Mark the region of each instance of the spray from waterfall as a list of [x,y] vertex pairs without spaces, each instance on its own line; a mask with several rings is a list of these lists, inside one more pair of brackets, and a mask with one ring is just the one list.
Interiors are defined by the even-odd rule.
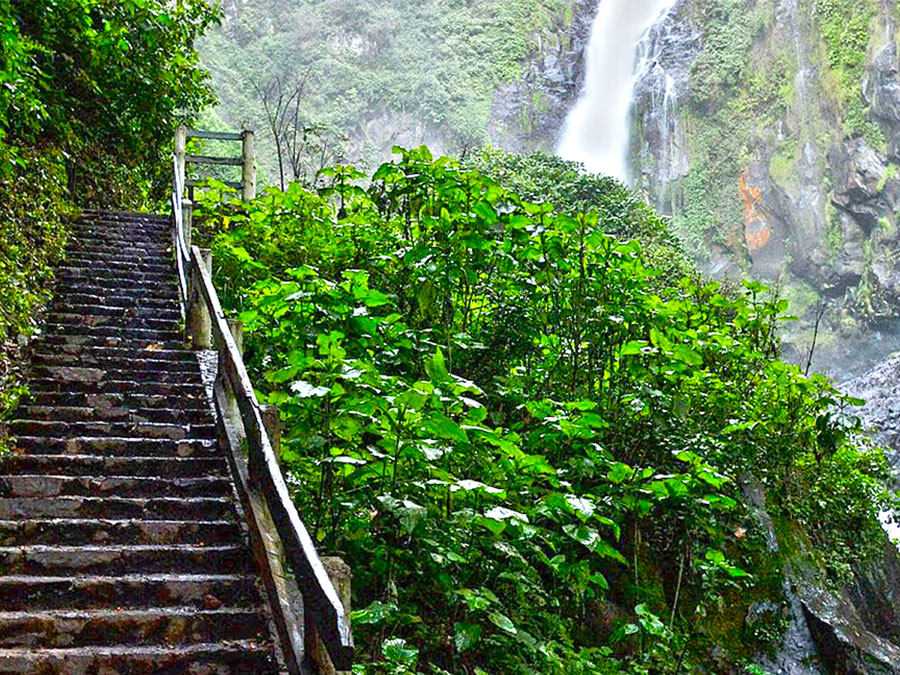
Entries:
[[600,0],[599,10],[594,23],[587,51],[585,88],[579,101],[568,117],[557,153],[566,159],[582,162],[588,171],[609,175],[627,181],[627,156],[630,134],[629,118],[635,86],[647,68],[653,66],[648,61],[647,49],[642,47],[645,38],[657,21],[669,12],[677,0]]

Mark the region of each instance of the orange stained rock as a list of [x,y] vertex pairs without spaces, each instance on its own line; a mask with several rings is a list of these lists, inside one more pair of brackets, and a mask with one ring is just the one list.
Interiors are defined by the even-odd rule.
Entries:
[[743,203],[744,225],[744,233],[747,247],[750,252],[760,250],[771,240],[772,232],[768,222],[768,210],[762,202],[762,193],[759,188],[748,184],[748,171],[744,171],[739,178],[739,189]]

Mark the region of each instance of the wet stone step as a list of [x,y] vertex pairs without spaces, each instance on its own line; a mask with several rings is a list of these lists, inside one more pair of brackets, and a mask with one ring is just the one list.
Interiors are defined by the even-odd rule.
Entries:
[[174,573],[183,574],[203,574],[213,570],[219,574],[249,574],[252,570],[249,551],[242,546],[161,546],[157,545],[125,546],[38,546],[32,546],[0,548],[0,575],[9,576],[24,575],[49,576],[81,575],[85,574],[111,576],[117,575]]
[[85,305],[102,305],[110,307],[145,307],[178,308],[178,304],[174,298],[158,298],[148,297],[135,293],[130,296],[113,289],[102,289],[105,291],[95,294],[78,292],[65,289],[57,289],[55,297],[62,304]]
[[34,341],[35,349],[40,349],[46,347],[64,349],[79,347],[97,349],[117,348],[118,349],[142,351],[160,349],[171,351],[179,351],[184,349],[185,345],[183,337],[179,335],[173,340],[164,341],[151,339],[124,339],[119,336],[104,336],[87,333],[82,335],[68,335],[46,334],[39,337]]
[[150,233],[163,233],[168,234],[171,228],[171,221],[163,219],[155,219],[135,218],[127,216],[111,220],[105,213],[99,216],[88,218],[73,224],[73,229],[77,231],[94,228],[98,229],[102,232],[113,232],[124,230],[142,235],[146,235]]
[[145,242],[164,243],[171,238],[171,226],[167,224],[153,224],[123,221],[118,223],[108,222],[91,222],[74,225],[72,231],[74,235],[93,234],[110,238],[118,238],[130,240],[136,242]]
[[161,645],[166,646],[239,640],[266,640],[268,627],[257,609],[226,608],[215,610],[202,610],[174,607],[168,608],[121,611],[111,610],[52,611],[36,612],[0,612],[0,648],[16,647],[41,648],[93,646]]
[[131,254],[144,255],[150,253],[164,253],[170,251],[172,246],[172,240],[171,236],[160,239],[156,237],[139,241],[129,240],[123,240],[116,235],[112,236],[96,232],[83,230],[79,233],[74,233],[70,239],[70,250],[116,254]]
[[39,343],[35,346],[33,358],[40,359],[43,363],[48,364],[64,359],[95,360],[99,363],[105,363],[112,360],[118,360],[126,363],[135,361],[142,362],[191,364],[196,368],[198,361],[195,353],[184,348],[174,349],[167,349],[163,346],[150,344],[142,349],[102,345],[61,344],[51,350]]
[[168,284],[174,283],[175,277],[173,271],[159,272],[147,272],[111,269],[100,267],[93,267],[82,265],[63,265],[58,268],[57,277],[62,285],[72,281],[87,280],[99,286],[106,282],[129,284],[122,287],[138,287]]
[[180,352],[171,353],[171,356],[152,358],[158,355],[153,352],[140,353],[133,350],[131,357],[118,353],[105,354],[101,352],[74,354],[67,352],[52,354],[44,352],[34,354],[32,361],[35,365],[72,367],[79,368],[98,368],[120,373],[130,370],[141,372],[180,372],[189,373],[198,371],[198,363],[196,359],[188,359]]
[[271,654],[270,646],[235,641],[221,644],[193,645],[165,648],[141,647],[93,647],[46,650],[12,649],[0,649],[0,675],[234,675],[278,675],[279,671]]
[[98,279],[73,279],[64,284],[60,284],[56,287],[67,293],[72,293],[76,292],[99,295],[111,293],[127,297],[142,298],[162,297],[177,300],[177,281],[174,277],[170,282],[164,282],[142,283],[138,281]]
[[143,267],[147,266],[154,267],[169,273],[173,272],[173,262],[168,252],[163,250],[145,251],[138,250],[133,253],[126,253],[121,250],[115,252],[109,251],[90,251],[80,247],[70,248],[63,260],[67,263],[78,261],[83,261],[90,265],[107,265],[113,267],[121,266],[130,267]]
[[93,329],[100,327],[108,327],[116,329],[145,329],[177,332],[180,324],[180,318],[158,318],[139,316],[114,316],[90,314],[74,314],[54,312],[48,315],[48,324],[54,324],[60,326],[81,326]]
[[[139,440],[160,439],[178,441],[193,439],[211,439],[215,437],[216,427],[211,422],[192,424],[176,424],[160,422],[141,422],[127,423],[103,421],[81,422],[51,421],[18,419],[11,422],[8,426],[9,430],[14,437],[41,437],[54,439],[71,440],[106,438],[122,439],[136,436]],[[67,444],[66,448],[79,447],[86,444]]]
[[211,521],[186,521],[127,519],[118,520],[104,519],[69,519],[56,518],[23,521],[0,520],[0,546],[32,545],[130,545],[152,544],[179,545],[186,544],[205,545],[245,543],[240,527],[236,522],[223,520]]
[[132,436],[114,437],[53,438],[33,436],[16,436],[12,446],[18,451],[30,456],[52,455],[79,456],[93,456],[111,459],[116,458],[148,457],[159,458],[186,458],[220,456],[219,448],[214,438],[196,438],[177,440],[154,438],[143,438]]
[[50,577],[12,576],[0,577],[0,611],[54,609],[163,607],[168,606],[188,606],[200,609],[217,609],[221,607],[239,607],[257,604],[258,593],[252,578],[245,575],[142,575],[114,576]]
[[230,499],[201,497],[191,498],[146,498],[86,497],[58,497],[54,498],[0,498],[0,520],[63,518],[105,518],[120,519],[141,518],[149,520],[225,520],[234,517],[234,508]]
[[98,320],[103,317],[108,317],[116,319],[164,319],[176,322],[180,321],[180,311],[175,307],[145,307],[139,306],[125,307],[107,306],[91,304],[83,305],[77,305],[70,302],[61,302],[57,301],[53,303],[52,311],[54,316],[62,316],[69,317],[73,316],[94,317]]
[[142,278],[155,275],[170,276],[174,274],[174,265],[167,262],[161,262],[159,258],[145,261],[138,259],[124,260],[94,259],[90,257],[71,254],[59,268],[61,270],[89,269],[106,272],[112,275],[134,275]]
[[17,476],[0,476],[0,498],[48,498],[64,496],[102,497],[106,496],[122,498],[175,497],[181,498],[200,497],[230,498],[232,494],[232,486],[226,478],[220,478],[108,477],[86,476],[21,475]]
[[190,409],[120,407],[112,406],[70,407],[61,404],[46,406],[30,405],[20,406],[16,414],[23,419],[60,422],[117,422],[131,424],[139,424],[148,422],[179,425],[211,425],[212,420],[209,409],[198,408]]
[[77,476],[131,477],[135,476],[156,477],[163,476],[168,478],[183,477],[210,477],[227,475],[227,465],[224,457],[213,457],[197,458],[139,456],[131,457],[110,457],[79,455],[13,455],[2,460],[3,473],[7,475],[45,474]]
[[184,344],[184,337],[180,331],[169,329],[162,330],[142,327],[89,326],[77,324],[62,325],[48,322],[44,329],[46,333],[54,334],[71,338],[80,338],[84,337],[93,339],[112,338],[116,340],[116,344],[125,345],[132,343],[154,343]]
[[191,370],[184,369],[171,371],[165,370],[148,370],[117,368],[106,369],[98,367],[70,366],[45,366],[38,364],[33,367],[31,374],[35,379],[54,380],[61,383],[79,385],[98,385],[106,383],[123,382],[183,385],[191,384],[198,385],[202,382],[199,370],[196,366]]
[[133,393],[113,393],[105,394],[91,393],[57,392],[32,393],[27,400],[35,406],[67,407],[78,408],[87,407],[102,415],[104,411],[129,410],[139,414],[149,415],[155,411],[166,413],[172,410],[191,415],[210,410],[205,395],[198,392],[197,397],[189,397],[178,394],[160,395]]
[[73,394],[88,394],[107,395],[126,394],[130,395],[169,396],[182,394],[190,400],[205,400],[205,390],[201,384],[187,384],[165,383],[149,381],[117,380],[105,380],[97,383],[65,381],[43,378],[30,380],[29,385],[32,392],[36,394],[50,392],[61,392]]
[[81,272],[61,273],[57,275],[58,280],[58,287],[66,288],[71,290],[85,288],[108,289],[118,289],[122,291],[149,293],[169,288],[176,290],[177,279],[173,271],[167,278],[158,280],[146,279],[138,277],[120,275],[116,277],[94,276]]

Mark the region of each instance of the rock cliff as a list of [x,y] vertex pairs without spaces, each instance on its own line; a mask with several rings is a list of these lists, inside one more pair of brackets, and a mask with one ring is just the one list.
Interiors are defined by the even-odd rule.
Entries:
[[775,282],[804,321],[788,333],[788,347],[799,361],[811,346],[813,319],[825,311],[818,337],[818,364],[841,378],[861,371],[897,348],[896,319],[900,305],[900,281],[897,207],[900,203],[900,82],[897,40],[898,3],[882,0],[681,0],[667,22],[653,29],[649,45],[657,64],[637,87],[633,118],[631,162],[633,182],[672,219],[680,235],[700,252],[708,272],[733,278],[745,274]]

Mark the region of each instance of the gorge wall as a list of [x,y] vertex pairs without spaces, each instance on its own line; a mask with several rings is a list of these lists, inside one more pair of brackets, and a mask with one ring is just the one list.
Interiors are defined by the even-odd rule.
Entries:
[[632,117],[631,182],[672,218],[675,228],[712,274],[734,278],[747,274],[777,284],[802,322],[787,331],[788,355],[802,362],[812,343],[815,317],[822,313],[816,364],[840,378],[861,371],[896,349],[900,285],[897,207],[900,203],[900,82],[897,47],[898,3],[888,0],[681,0],[665,22],[652,30],[649,41],[657,66],[638,84]]

